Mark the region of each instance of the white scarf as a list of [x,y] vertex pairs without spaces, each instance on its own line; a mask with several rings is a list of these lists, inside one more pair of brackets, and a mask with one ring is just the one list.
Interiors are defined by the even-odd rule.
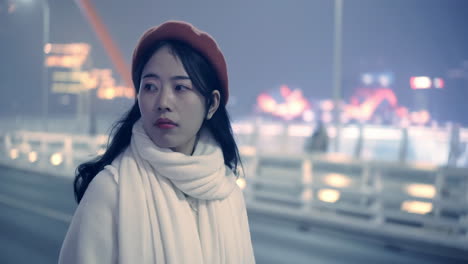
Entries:
[[[118,235],[119,263],[158,263],[190,264],[255,263],[242,193],[235,183],[236,179],[231,170],[225,166],[222,151],[208,131],[201,133],[193,155],[189,156],[156,146],[147,135],[143,128],[141,119],[134,124],[130,146],[112,165],[118,170],[119,192]],[[199,200],[198,214],[196,222],[184,193]]]

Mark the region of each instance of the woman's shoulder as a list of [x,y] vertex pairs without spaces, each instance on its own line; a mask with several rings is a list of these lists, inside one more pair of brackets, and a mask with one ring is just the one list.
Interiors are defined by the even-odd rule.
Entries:
[[103,170],[98,173],[91,182],[85,194],[89,192],[91,193],[90,196],[103,198],[105,200],[115,202],[118,194],[119,176],[118,168],[119,168],[122,157],[124,155],[125,151],[119,155],[115,158],[111,164],[105,166]]
[[110,207],[115,207],[117,202],[118,194],[117,170],[113,167],[108,165],[102,170],[98,173],[90,183],[80,204],[83,203],[87,204],[87,203],[92,201],[93,206],[103,207],[101,206]]

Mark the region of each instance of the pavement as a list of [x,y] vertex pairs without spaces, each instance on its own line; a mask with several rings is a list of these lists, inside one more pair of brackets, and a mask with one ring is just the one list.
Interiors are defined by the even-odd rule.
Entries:
[[[54,176],[44,173],[40,173],[0,166],[0,263],[8,264],[37,263],[57,263],[59,251],[70,220],[76,207],[73,196],[72,179]],[[467,263],[462,260],[402,249],[396,244],[391,245],[370,239],[334,230],[325,230],[321,228],[279,219],[249,210],[249,219],[253,244],[257,263],[281,264],[290,263],[298,264],[307,263],[427,263]]]

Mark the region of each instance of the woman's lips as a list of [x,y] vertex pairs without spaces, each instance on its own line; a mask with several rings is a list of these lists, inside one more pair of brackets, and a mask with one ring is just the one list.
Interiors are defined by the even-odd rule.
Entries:
[[177,126],[175,124],[165,123],[160,123],[156,125],[158,128],[165,129],[171,129]]
[[169,129],[173,128],[177,126],[177,124],[171,120],[166,118],[161,118],[157,120],[155,124],[158,128],[165,129]]

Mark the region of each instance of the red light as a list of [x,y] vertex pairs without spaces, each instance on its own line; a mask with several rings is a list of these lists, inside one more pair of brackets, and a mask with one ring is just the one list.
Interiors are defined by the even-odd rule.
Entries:
[[439,89],[443,89],[445,84],[443,79],[441,78],[434,78],[433,83],[435,88]]

